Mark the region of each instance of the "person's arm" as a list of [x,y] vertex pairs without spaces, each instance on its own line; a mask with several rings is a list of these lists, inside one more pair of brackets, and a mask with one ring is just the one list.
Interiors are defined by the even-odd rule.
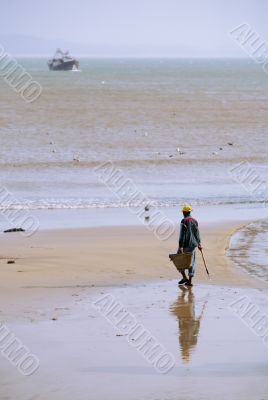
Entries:
[[201,252],[202,248],[200,234],[198,224],[196,224],[195,227],[195,236],[198,244],[198,248]]
[[177,253],[182,253],[183,251],[184,244],[185,240],[186,227],[183,221],[184,220],[182,220],[180,228],[179,245],[179,247]]

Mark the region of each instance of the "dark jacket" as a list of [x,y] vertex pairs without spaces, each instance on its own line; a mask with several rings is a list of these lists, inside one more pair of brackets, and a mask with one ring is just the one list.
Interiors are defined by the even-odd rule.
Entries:
[[195,219],[190,216],[189,217],[183,218],[181,222],[180,234],[179,241],[179,247],[182,248],[189,248],[187,249],[193,250],[199,245],[201,241],[199,232],[198,223]]

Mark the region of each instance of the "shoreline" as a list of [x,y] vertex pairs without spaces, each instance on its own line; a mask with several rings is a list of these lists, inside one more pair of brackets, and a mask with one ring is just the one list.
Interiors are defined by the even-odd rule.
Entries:
[[[125,227],[136,226],[143,227],[147,225],[133,212],[127,207],[98,207],[100,208],[48,209],[39,210],[31,209],[21,211],[27,215],[31,215],[38,223],[38,231],[49,230],[72,229],[89,229],[97,227]],[[194,214],[198,219],[200,225],[210,223],[220,223],[236,221],[243,223],[249,223],[258,219],[263,218],[263,212],[264,208],[258,203],[239,203],[235,204],[226,204],[194,205]],[[178,225],[181,219],[181,213],[177,206],[161,207],[151,207],[152,212],[158,210],[177,225]],[[12,221],[0,214],[0,231],[14,227]],[[134,207],[133,210],[138,210],[142,207]]]

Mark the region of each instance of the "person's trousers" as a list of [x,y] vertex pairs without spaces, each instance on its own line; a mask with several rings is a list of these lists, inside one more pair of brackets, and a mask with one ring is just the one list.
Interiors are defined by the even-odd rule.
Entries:
[[184,251],[185,253],[190,252],[192,253],[192,264],[188,271],[189,277],[193,277],[195,273],[196,265],[196,249],[185,248]]

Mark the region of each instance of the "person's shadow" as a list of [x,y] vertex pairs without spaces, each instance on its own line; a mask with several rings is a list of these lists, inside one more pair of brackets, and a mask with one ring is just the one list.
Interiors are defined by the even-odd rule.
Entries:
[[179,340],[182,358],[185,363],[189,362],[192,350],[196,347],[200,328],[200,324],[202,317],[204,313],[207,301],[206,299],[204,303],[200,315],[196,319],[195,305],[195,301],[194,294],[191,288],[187,288],[184,286],[179,286],[181,292],[177,300],[171,307],[171,313],[176,316],[178,320],[179,330]]

